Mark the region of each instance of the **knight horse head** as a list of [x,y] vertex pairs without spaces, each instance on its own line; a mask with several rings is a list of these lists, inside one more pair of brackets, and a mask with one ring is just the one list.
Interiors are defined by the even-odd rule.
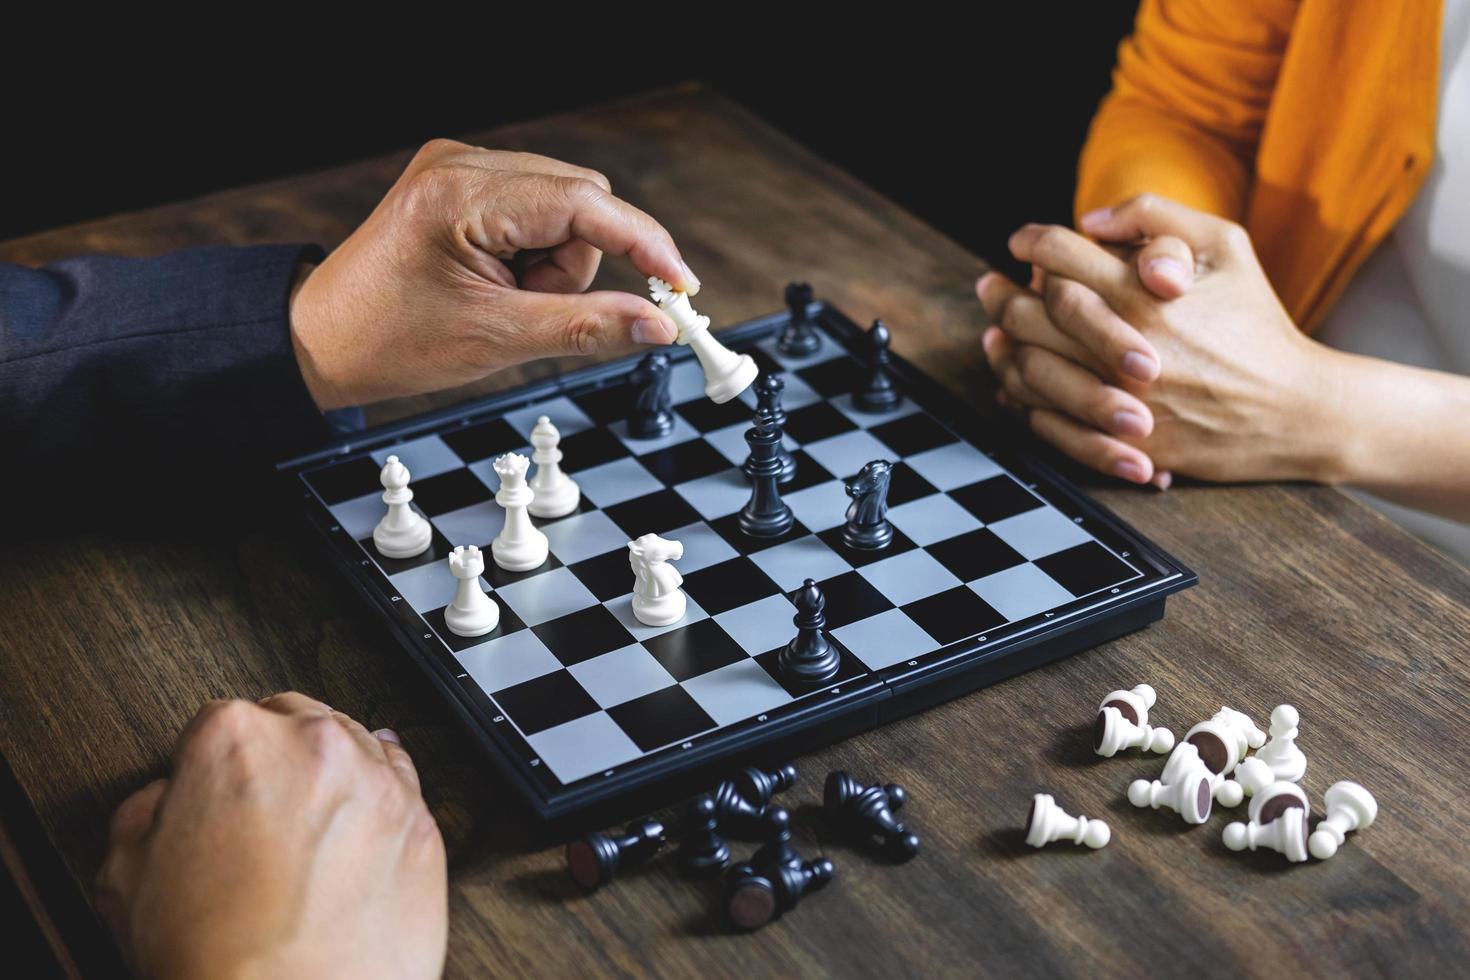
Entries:
[[682,543],[664,539],[653,533],[647,533],[628,543],[631,558],[639,560],[646,566],[652,566],[671,560],[682,559],[684,550]]
[[891,477],[892,466],[887,460],[875,460],[864,465],[858,474],[845,482],[846,493],[856,500],[886,490]]

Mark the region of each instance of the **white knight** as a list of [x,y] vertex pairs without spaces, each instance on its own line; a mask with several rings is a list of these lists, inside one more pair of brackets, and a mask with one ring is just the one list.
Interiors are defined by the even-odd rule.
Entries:
[[667,562],[683,558],[683,548],[681,542],[664,539],[650,532],[628,543],[630,566],[634,574],[632,607],[635,616],[641,623],[651,626],[665,626],[676,622],[684,616],[687,603],[686,597],[680,589],[683,581],[681,573]]

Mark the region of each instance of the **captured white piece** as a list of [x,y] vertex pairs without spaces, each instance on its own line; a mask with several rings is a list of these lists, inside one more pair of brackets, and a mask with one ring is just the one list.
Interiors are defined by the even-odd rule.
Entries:
[[1035,794],[1027,821],[1026,843],[1037,848],[1058,840],[1066,839],[1095,850],[1104,846],[1110,841],[1110,828],[1105,822],[1080,816],[1074,817],[1063,811],[1049,794]]
[[680,588],[683,581],[681,573],[667,562],[682,559],[684,550],[681,542],[664,539],[650,532],[628,543],[630,566],[634,575],[632,607],[635,616],[642,624],[658,627],[672,624],[684,616],[687,604],[686,597]]
[[376,549],[385,557],[401,559],[420,555],[429,548],[432,536],[432,525],[409,505],[415,495],[408,487],[411,477],[409,470],[401,463],[396,455],[389,455],[381,471],[380,481],[385,490],[381,497],[389,509],[374,529],[373,538]]
[[1157,753],[1168,752],[1174,748],[1175,738],[1170,730],[1148,726],[1148,713],[1156,701],[1156,692],[1149,684],[1140,684],[1130,690],[1117,690],[1109,693],[1100,703],[1093,730],[1095,751],[1101,756],[1110,757],[1123,749],[1138,748]]
[[559,467],[564,455],[559,448],[561,435],[548,416],[539,417],[529,437],[534,450],[531,458],[538,468],[528,483],[535,495],[528,509],[531,516],[546,519],[563,517],[575,511],[580,501],[580,487]]
[[498,604],[484,592],[480,577],[485,568],[483,555],[478,547],[459,545],[447,556],[451,573],[458,581],[456,595],[444,613],[447,628],[457,635],[464,637],[481,636],[494,630],[499,623],[500,611]]
[[728,402],[745,390],[756,378],[758,369],[753,359],[747,354],[736,354],[721,344],[709,330],[710,318],[694,311],[685,292],[674,290],[670,284],[657,277],[650,277],[648,283],[653,301],[673,320],[678,330],[677,343],[689,346],[698,360],[706,378],[705,395],[718,404]]
[[537,567],[546,561],[549,553],[549,544],[547,536],[531,523],[528,508],[534,498],[534,493],[525,481],[530,460],[518,453],[508,453],[496,459],[493,467],[502,484],[494,499],[505,511],[505,524],[490,546],[497,566],[508,571],[526,571]]

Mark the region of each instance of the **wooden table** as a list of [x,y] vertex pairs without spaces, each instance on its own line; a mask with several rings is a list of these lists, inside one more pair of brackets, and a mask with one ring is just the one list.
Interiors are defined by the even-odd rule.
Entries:
[[[1165,620],[1147,630],[798,760],[803,780],[785,802],[797,808],[797,847],[836,858],[839,881],[757,936],[732,936],[719,925],[711,888],[687,883],[662,861],[588,898],[569,885],[559,849],[527,848],[531,830],[394,644],[349,596],[305,537],[259,533],[213,540],[138,540],[122,532],[7,548],[0,557],[0,751],[11,772],[4,823],[33,893],[78,964],[105,967],[108,955],[84,899],[102,854],[108,814],[130,792],[164,770],[173,737],[202,700],[300,688],[365,721],[402,731],[452,849],[449,974],[975,975],[1450,973],[1464,970],[1470,948],[1470,811],[1464,800],[1470,750],[1470,573],[1334,490],[1301,486],[1181,487],[1162,494],[1106,485],[1095,496],[1200,572],[1201,586],[1171,600]],[[775,310],[787,280],[804,279],[858,320],[881,315],[894,326],[895,348],[983,408],[988,402],[978,339],[984,322],[971,288],[982,261],[713,93],[693,85],[474,136],[481,145],[532,150],[602,169],[618,191],[666,222],[706,285],[699,306],[720,324]],[[1275,854],[1231,854],[1220,842],[1230,811],[1193,830],[1167,813],[1134,810],[1123,796],[1130,779],[1159,771],[1158,759],[1093,757],[1085,730],[1102,693],[1146,680],[1159,690],[1154,719],[1181,731],[1227,703],[1264,720],[1278,701],[1298,705],[1314,804],[1332,781],[1352,777],[1378,793],[1381,818],[1328,862],[1293,868]],[[46,233],[0,246],[0,258],[35,264],[87,250],[145,255],[204,242],[339,241],[367,214],[408,158],[405,154]],[[839,767],[905,784],[925,852],[910,864],[889,868],[824,838],[814,807],[823,773]],[[1038,790],[1113,825],[1113,843],[1095,854],[1063,844],[1034,853],[1020,839],[1030,797]],[[604,286],[637,289],[633,270],[612,261],[600,276]],[[428,400],[379,408],[379,419],[422,409]],[[91,586],[84,597],[72,590],[85,569]]]

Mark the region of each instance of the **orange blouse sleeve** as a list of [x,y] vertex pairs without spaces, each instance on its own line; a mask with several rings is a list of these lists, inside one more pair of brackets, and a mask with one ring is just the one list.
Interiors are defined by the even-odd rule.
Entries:
[[1172,198],[1193,207],[1236,220],[1243,220],[1258,144],[1298,4],[1295,0],[1142,0],[1133,34],[1121,43],[1112,88],[1094,117],[1080,161],[1075,205],[1078,213],[1116,204],[1145,191]]

